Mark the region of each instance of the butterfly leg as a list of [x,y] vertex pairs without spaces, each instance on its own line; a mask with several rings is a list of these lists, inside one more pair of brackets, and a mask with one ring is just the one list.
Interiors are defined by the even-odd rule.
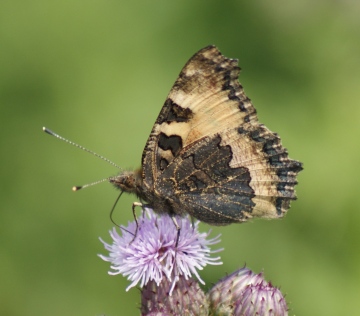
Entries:
[[170,289],[170,293],[172,293],[173,290],[176,282],[179,280],[179,269],[176,268],[177,260],[177,249],[180,236],[180,231],[181,229],[176,220],[176,218],[174,214],[171,214],[170,216],[175,226],[177,231],[177,235],[176,240],[175,247],[174,266],[175,276],[174,280]]
[[131,240],[130,244],[134,241],[137,235],[138,230],[139,226],[137,217],[135,212],[135,208],[138,206],[143,207],[143,204],[139,202],[133,202],[132,207],[133,216],[136,224],[136,228],[133,239]]
[[191,222],[193,230],[195,230],[195,219],[192,215],[190,218],[191,218]]
[[175,248],[177,248],[180,236],[180,231],[181,229],[176,220],[176,219],[175,215],[170,215],[171,218],[177,230],[177,236],[176,241]]

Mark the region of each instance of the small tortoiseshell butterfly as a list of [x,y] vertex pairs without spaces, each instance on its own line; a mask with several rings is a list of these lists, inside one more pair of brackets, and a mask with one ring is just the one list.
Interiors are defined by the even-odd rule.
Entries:
[[224,57],[215,46],[208,46],[196,53],[185,65],[169,94],[154,125],[143,152],[141,168],[135,171],[121,172],[118,176],[110,178],[110,182],[122,191],[136,194],[141,201],[151,207],[159,214],[167,214],[171,216],[189,214],[199,220],[212,225],[224,225],[244,222],[251,218],[281,218],[290,207],[290,201],[296,199],[294,187],[297,183],[296,176],[302,169],[301,163],[288,157],[287,150],[282,146],[279,136],[258,121],[255,109],[238,81],[239,69],[237,60]]

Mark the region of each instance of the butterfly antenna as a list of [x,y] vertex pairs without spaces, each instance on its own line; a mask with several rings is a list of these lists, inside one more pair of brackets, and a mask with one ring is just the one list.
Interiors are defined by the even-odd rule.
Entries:
[[[118,166],[118,165],[106,158],[100,155],[95,152],[88,149],[63,137],[57,134],[49,129],[45,127],[43,127],[43,131],[50,135],[55,137],[69,144],[74,146],[91,154],[105,161],[111,165],[119,169],[123,169],[122,168]],[[98,182],[87,185],[85,185],[79,188],[84,188],[85,186],[89,186],[94,184],[108,180],[109,179],[105,179],[98,181]],[[76,191],[78,190],[73,190]]]
[[105,178],[91,183],[80,186],[73,186],[72,189],[74,191],[80,191],[78,190],[82,189],[98,184],[103,182],[108,181],[112,178],[110,177],[106,178]]

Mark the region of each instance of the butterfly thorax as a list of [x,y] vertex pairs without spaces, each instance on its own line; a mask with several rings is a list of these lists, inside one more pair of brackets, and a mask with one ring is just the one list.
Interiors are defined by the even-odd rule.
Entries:
[[[168,194],[162,195],[158,193],[154,190],[150,190],[145,184],[142,175],[142,168],[134,171],[124,171],[114,177],[110,178],[109,182],[119,189],[124,192],[135,194],[139,198],[141,202],[145,202],[146,205],[151,207],[159,214],[166,213],[170,215],[171,214],[185,215],[183,208],[180,208],[177,202],[178,202],[175,196],[173,196],[173,192],[170,187],[166,190]],[[171,199],[168,195],[172,195]]]

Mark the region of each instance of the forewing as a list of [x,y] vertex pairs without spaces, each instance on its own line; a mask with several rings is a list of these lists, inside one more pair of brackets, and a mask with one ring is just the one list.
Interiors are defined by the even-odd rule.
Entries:
[[256,111],[247,97],[238,81],[239,69],[237,60],[224,57],[215,46],[208,46],[197,53],[190,59],[184,67],[169,94],[152,130],[144,150],[142,160],[144,185],[152,191],[154,182],[180,152],[202,138],[216,134],[226,129],[238,127],[247,122],[257,124]]

